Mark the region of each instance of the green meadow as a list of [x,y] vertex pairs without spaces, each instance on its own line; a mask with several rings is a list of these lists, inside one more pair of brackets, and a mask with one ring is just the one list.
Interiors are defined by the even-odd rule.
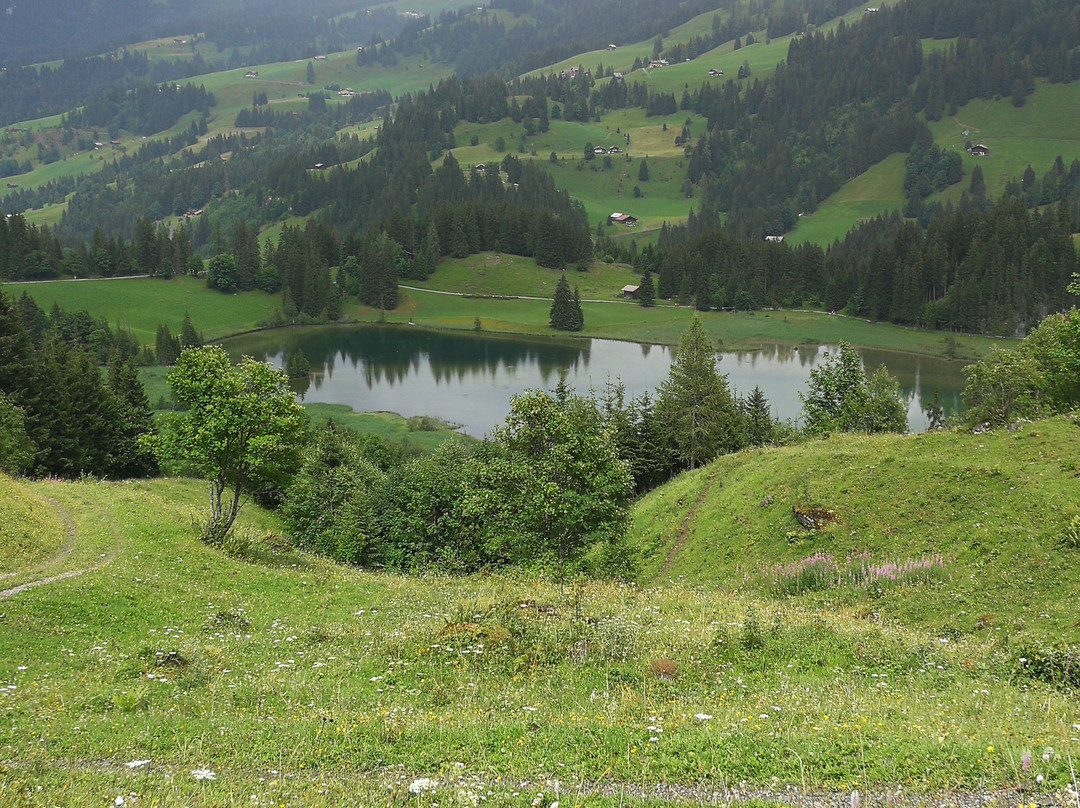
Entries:
[[[148,278],[54,282],[4,285],[5,292],[19,296],[24,291],[46,310],[56,303],[68,310],[85,309],[94,316],[105,316],[110,324],[128,326],[142,343],[154,345],[158,324],[167,324],[173,333],[179,333],[185,312],[189,312],[196,328],[210,341],[254,329],[280,306],[280,297],[259,292],[225,295],[205,287],[205,281],[180,275],[170,281]],[[472,330],[478,317],[484,330],[523,334],[548,335],[549,300],[506,299],[507,294],[542,297],[555,275],[532,261],[493,253],[445,263],[448,281],[440,280],[441,267],[427,284],[432,291],[403,291],[398,309],[384,313],[347,301],[343,319],[355,322],[411,322],[433,328]],[[817,312],[801,311],[714,313],[701,314],[705,327],[719,344],[728,348],[749,347],[768,343],[805,344],[835,343],[844,340],[856,345],[966,359],[984,355],[995,341],[990,338],[923,331]],[[580,286],[584,298],[607,302],[584,302],[585,336],[677,345],[694,312],[691,308],[662,305],[647,309],[615,298],[623,286],[639,280],[629,269],[594,261],[594,268],[584,274],[569,270],[569,279]],[[465,292],[459,296],[445,291]]]
[[[971,172],[976,165],[982,167],[988,198],[997,199],[1010,181],[1018,181],[1029,164],[1041,180],[1059,154],[1069,164],[1080,148],[1080,90],[1073,84],[1053,84],[1039,79],[1034,95],[1028,97],[1024,106],[1017,108],[1009,98],[971,101],[954,115],[930,124],[936,144],[962,154],[964,175],[960,183],[931,196],[931,200],[958,202],[962,193],[969,188]],[[824,246],[841,237],[859,221],[896,209],[902,209],[905,202],[902,191],[906,155],[894,154],[848,182],[836,193],[824,200],[812,215],[802,219],[788,237],[795,243],[814,242]],[[992,150],[987,157],[973,157],[964,150],[965,141],[987,145]]]
[[[1080,723],[1063,642],[1076,642],[1077,550],[1067,543],[1069,518],[1077,516],[1076,466],[1080,437],[1075,420],[1060,418],[990,435],[939,434],[888,438],[847,437],[722,458],[647,495],[634,509],[631,539],[642,563],[637,582],[565,581],[533,573],[500,571],[465,578],[434,574],[408,577],[339,566],[293,550],[275,515],[246,504],[235,536],[219,550],[196,540],[206,501],[204,483],[182,479],[122,482],[23,482],[0,476],[1,530],[0,803],[15,805],[387,805],[626,806],[676,804],[816,805],[828,800],[911,805],[969,804],[1069,805]],[[795,576],[789,564],[817,551],[842,561],[855,552],[863,577]],[[807,502],[833,510],[838,519],[820,532],[797,527],[791,508]]]

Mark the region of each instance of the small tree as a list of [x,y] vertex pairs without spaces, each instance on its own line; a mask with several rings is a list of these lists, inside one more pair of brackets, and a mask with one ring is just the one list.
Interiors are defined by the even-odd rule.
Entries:
[[210,346],[183,352],[168,379],[178,403],[188,408],[168,423],[160,435],[147,441],[162,460],[190,464],[210,482],[210,514],[203,533],[204,540],[219,545],[231,530],[245,497],[270,485],[280,485],[296,466],[306,415],[288,388],[285,374],[247,356],[234,368],[222,347]]
[[556,287],[549,317],[549,327],[559,330],[568,331],[577,331],[582,329],[584,323],[580,305],[580,300],[575,298],[576,292],[572,293],[569,285],[564,274],[559,280]]
[[692,469],[724,452],[733,451],[745,445],[745,433],[742,413],[738,409],[728,387],[727,376],[718,372],[716,365],[716,351],[699,320],[696,316],[682,338],[667,379],[660,388],[656,411],[662,429],[682,464]]
[[638,297],[639,303],[642,307],[651,307],[655,305],[655,287],[652,275],[650,271],[646,269],[642,276],[640,281]]
[[646,159],[643,158],[640,162],[638,174],[638,182],[645,182],[649,180],[649,168]]
[[185,311],[180,337],[180,346],[184,349],[199,347],[203,343],[194,327],[189,313]]
[[235,291],[237,283],[237,264],[234,255],[224,253],[215,256],[209,262],[207,270],[207,287],[227,293]]
[[812,434],[820,434],[832,431],[902,432],[907,428],[906,410],[898,383],[882,366],[868,379],[858,353],[849,343],[841,342],[838,353],[811,371],[806,394],[798,393],[802,402],[806,430]]

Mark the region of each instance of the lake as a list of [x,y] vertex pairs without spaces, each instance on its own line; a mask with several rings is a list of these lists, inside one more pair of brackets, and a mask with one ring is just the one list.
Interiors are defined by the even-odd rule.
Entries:
[[[608,381],[621,381],[630,397],[658,388],[667,376],[672,357],[670,347],[600,339],[561,337],[525,337],[467,332],[436,331],[398,325],[304,327],[261,332],[228,340],[224,345],[235,358],[245,354],[283,368],[286,355],[301,348],[313,368],[311,377],[296,386],[302,401],[345,404],[358,411],[394,411],[406,416],[432,415],[460,425],[468,435],[481,437],[505,418],[510,397],[527,389],[552,389],[565,371],[569,385],[579,392],[601,391]],[[799,390],[804,390],[811,369],[825,360],[837,346],[807,346],[767,345],[757,350],[722,353],[719,368],[734,389],[743,395],[760,386],[778,418],[795,421],[800,415]],[[924,411],[938,391],[946,415],[961,410],[964,381],[960,363],[910,354],[870,349],[858,350],[869,370],[883,363],[898,379],[908,402],[909,429],[922,432],[928,426]]]

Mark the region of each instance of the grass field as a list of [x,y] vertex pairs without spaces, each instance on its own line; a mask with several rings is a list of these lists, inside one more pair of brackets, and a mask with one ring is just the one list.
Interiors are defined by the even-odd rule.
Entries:
[[903,209],[904,204],[903,189],[906,155],[897,153],[886,158],[861,175],[844,184],[841,189],[821,203],[816,211],[801,218],[796,226],[785,238],[796,244],[809,242],[816,243],[824,247],[839,239],[860,222],[895,209]]
[[185,312],[189,313],[196,328],[208,339],[215,339],[255,328],[258,321],[266,319],[279,304],[279,299],[261,292],[227,295],[206,288],[205,281],[185,276],[179,276],[167,281],[152,279],[89,280],[7,285],[5,291],[20,297],[24,290],[44,309],[50,309],[55,302],[68,311],[84,309],[96,317],[104,316],[113,328],[120,325],[130,328],[140,343],[154,345],[158,324],[168,325],[172,334],[179,334]]
[[[42,308],[50,309],[54,302],[69,310],[86,309],[95,317],[104,315],[110,323],[127,325],[142,343],[154,345],[158,323],[166,323],[174,334],[179,332],[185,311],[190,313],[195,327],[208,339],[218,339],[253,329],[280,305],[280,298],[260,292],[226,295],[205,288],[203,280],[179,276],[169,281],[145,278],[6,285],[4,290],[17,296],[26,291]],[[702,321],[714,339],[727,348],[750,347],[766,343],[835,343],[843,340],[862,346],[942,356],[948,355],[947,335],[813,312],[780,311],[759,313],[706,313]],[[353,322],[373,322],[384,316],[388,322],[413,322],[426,327],[471,330],[478,316],[487,331],[547,335],[550,304],[545,300],[502,299],[404,291],[399,309],[383,314],[352,301],[346,303],[344,317]],[[690,308],[663,305],[648,309],[612,299],[619,288],[638,279],[630,272],[598,263],[595,270],[569,276],[585,290],[595,290],[596,299],[612,298],[610,303],[585,303],[586,328],[582,335],[676,345],[694,313]],[[551,281],[551,271],[513,257],[485,254],[445,265],[454,283],[470,283],[469,295],[529,294],[529,290],[545,289]],[[996,339],[954,334],[956,358],[969,359],[985,354]],[[428,283],[432,289],[451,289],[453,284],[440,280],[441,268]],[[510,266],[512,275],[489,271],[492,266]]]
[[[636,510],[633,532],[646,560],[642,581],[691,580],[705,585],[759,592],[770,590],[768,570],[826,552],[837,559],[868,552],[876,565],[942,553],[945,560],[942,580],[913,593],[885,582],[878,593],[871,586],[825,587],[796,599],[794,603],[822,608],[872,610],[879,618],[930,627],[944,636],[976,636],[988,644],[1021,645],[1026,637],[1069,643],[1080,642],[1076,605],[1080,603],[1079,550],[1064,541],[1070,520],[1080,515],[1080,479],[1077,474],[1080,451],[1080,421],[1075,418],[1045,421],[987,435],[939,433],[883,438],[840,436],[777,450],[746,452],[724,458],[647,496]],[[800,529],[791,510],[796,506],[820,507],[835,512],[836,522],[818,532]]]
[[[526,574],[403,577],[348,569],[288,549],[275,516],[246,505],[237,536],[222,552],[195,540],[206,503],[205,485],[195,481],[24,483],[0,476],[0,502],[33,502],[45,512],[28,530],[52,558],[19,560],[0,588],[72,572],[76,575],[14,593],[4,591],[0,657],[0,803],[37,805],[469,805],[482,802],[509,806],[698,804],[724,799],[757,807],[837,802],[857,789],[867,804],[886,804],[903,789],[903,805],[962,804],[975,795],[994,803],[1069,805],[1070,763],[1080,756],[1080,713],[1068,690],[1034,679],[1028,661],[1054,640],[1076,642],[1077,557],[1057,541],[1063,519],[1076,512],[1075,458],[1080,452],[1080,429],[1062,418],[995,435],[842,439],[732,456],[654,492],[636,507],[633,532],[645,564],[643,585],[577,581],[564,586]],[[881,559],[942,552],[942,574],[873,589],[854,585],[780,597],[761,581],[760,566],[807,555],[817,546],[837,554],[857,547]],[[790,506],[809,497],[836,509],[842,522],[815,538],[793,529]],[[18,546],[17,522],[0,521],[0,549]],[[54,553],[67,520],[76,549],[71,557]]]

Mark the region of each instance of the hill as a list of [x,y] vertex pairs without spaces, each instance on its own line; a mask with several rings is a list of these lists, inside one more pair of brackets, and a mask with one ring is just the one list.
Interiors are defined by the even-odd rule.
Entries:
[[[1071,642],[1079,641],[1080,551],[1073,537],[1080,503],[1080,422],[1074,417],[1047,420],[986,434],[940,433],[885,438],[842,435],[777,450],[751,451],[725,457],[646,496],[635,512],[633,532],[645,562],[641,579],[649,584],[677,580],[728,590],[761,593],[802,588],[787,579],[803,576],[804,559],[827,553],[843,567],[846,558],[863,558],[856,566],[898,564],[941,555],[941,580],[915,587],[880,584],[830,586],[799,594],[793,603],[851,610],[955,636],[972,636],[990,642],[1022,645],[1030,639]],[[821,530],[805,530],[796,522],[794,508],[830,511],[834,519]]]
[[[1,803],[178,805],[480,803],[550,806],[556,801],[605,806],[751,799],[760,804],[808,805],[857,789],[871,802],[898,796],[909,806],[977,795],[1005,801],[1023,787],[1026,801],[1063,799],[1078,745],[1075,705],[1024,660],[1062,661],[1034,638],[1048,628],[1066,639],[1065,613],[1076,600],[1075,561],[1050,537],[1068,506],[1052,509],[1076,483],[1061,466],[1078,453],[1076,423],[1061,418],[998,436],[935,435],[903,442],[839,440],[730,458],[654,492],[638,507],[637,535],[682,525],[706,478],[726,494],[700,502],[687,539],[667,571],[659,574],[671,545],[649,546],[648,577],[678,580],[646,588],[596,581],[566,585],[509,572],[466,578],[391,576],[338,566],[289,550],[274,516],[249,505],[237,536],[222,552],[195,541],[205,490],[197,481],[26,483],[0,476],[0,501],[41,511],[29,528],[45,552],[20,556],[4,571],[0,641],[0,799]],[[941,550],[949,561],[945,580],[902,587],[872,602],[840,593],[780,600],[740,581],[769,550],[758,525],[787,510],[795,460],[811,464],[815,490],[871,460],[884,486],[897,469],[951,482],[938,493],[944,513],[915,528],[893,523],[894,536],[858,546],[898,553]],[[851,493],[827,498],[845,521],[830,540],[840,549],[868,517],[856,512]],[[736,493],[754,488],[776,492],[764,520]],[[1004,507],[1013,525],[1025,525],[1024,549],[1005,541]],[[0,523],[3,557],[20,539],[6,519]],[[1054,564],[1030,572],[1018,564],[1052,552]],[[985,631],[974,632],[975,614],[998,609]],[[953,599],[968,615],[933,613]],[[802,552],[781,538],[777,558]],[[64,525],[79,555],[64,556]],[[990,491],[1003,503],[984,517]],[[728,551],[707,541],[724,530]],[[715,585],[738,571],[739,587]],[[898,505],[885,505],[880,528]],[[707,516],[726,507],[732,519]]]

